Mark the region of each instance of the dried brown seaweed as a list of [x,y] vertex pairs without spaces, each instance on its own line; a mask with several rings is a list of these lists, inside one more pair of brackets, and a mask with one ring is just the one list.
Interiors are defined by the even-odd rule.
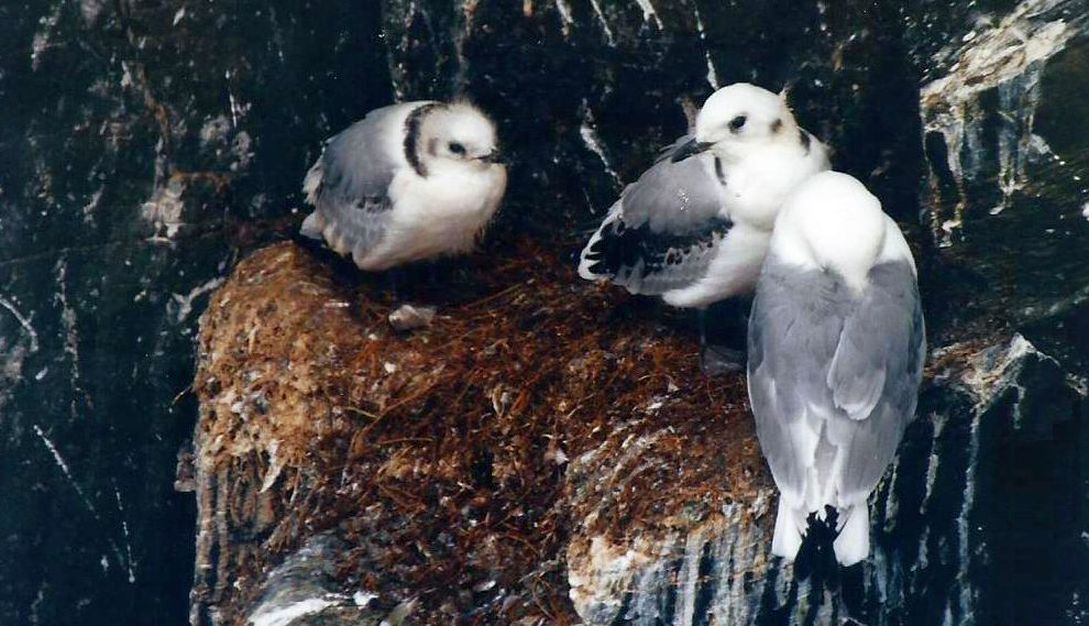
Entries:
[[[743,378],[708,379],[698,371],[695,337],[661,321],[660,310],[608,288],[581,283],[566,263],[539,244],[522,243],[512,256],[493,265],[481,256],[417,277],[400,299],[439,308],[431,325],[407,334],[394,331],[386,319],[395,302],[380,278],[361,276],[288,243],[262,250],[240,264],[205,313],[200,337],[200,366],[194,385],[202,403],[197,468],[206,477],[217,476],[219,497],[203,497],[203,518],[220,513],[217,553],[207,539],[202,549],[206,561],[234,554],[238,590],[221,580],[202,586],[198,578],[198,595],[229,610],[244,604],[262,570],[308,535],[333,527],[354,547],[343,555],[337,567],[346,589],[365,589],[390,603],[420,597],[420,623],[573,623],[562,558],[573,522],[618,539],[638,533],[662,532],[678,522],[679,516],[705,515],[768,485],[746,406]],[[655,433],[629,468],[620,463],[625,443],[648,433]],[[586,467],[618,467],[616,480],[592,485],[595,496],[587,499],[584,481],[599,481]],[[585,476],[566,475],[570,459],[592,453],[591,463],[579,463]]]

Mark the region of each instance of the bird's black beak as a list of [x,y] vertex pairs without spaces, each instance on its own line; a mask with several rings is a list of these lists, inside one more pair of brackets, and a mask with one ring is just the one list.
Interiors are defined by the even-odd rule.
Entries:
[[676,163],[705,151],[714,144],[707,142],[700,142],[693,138],[676,149],[672,154],[670,159],[672,163]]
[[483,156],[479,157],[479,160],[487,163],[507,165],[508,161],[498,150],[494,150]]

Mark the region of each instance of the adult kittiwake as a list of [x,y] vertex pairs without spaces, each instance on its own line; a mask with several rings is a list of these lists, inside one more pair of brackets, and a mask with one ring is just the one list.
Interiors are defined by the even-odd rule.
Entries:
[[880,203],[861,183],[844,173],[826,172],[810,178],[785,202],[776,223],[765,265],[758,281],[749,324],[748,389],[760,444],[780,493],[771,553],[794,561],[806,535],[833,537],[835,559],[845,567],[866,558],[870,550],[867,499],[892,460],[907,424],[914,416],[926,349],[924,323],[912,254],[897,224],[883,212]]

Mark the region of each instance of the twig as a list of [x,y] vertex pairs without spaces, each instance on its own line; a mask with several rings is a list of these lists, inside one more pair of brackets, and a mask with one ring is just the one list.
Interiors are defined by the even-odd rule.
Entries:
[[398,443],[411,442],[428,442],[430,443],[434,441],[432,438],[416,437],[406,437],[402,438],[399,438],[379,441],[372,445],[379,446],[390,445]]
[[462,306],[461,309],[468,309],[475,308],[500,298],[509,293],[522,289],[525,285],[523,284],[516,284],[511,286],[478,300]]
[[382,418],[380,416],[375,414],[356,407],[347,406],[343,407],[340,407],[344,410],[349,412],[358,414],[368,418],[372,420],[377,420]]
[[433,381],[427,386],[411,394],[387,407],[383,408],[375,421],[364,428],[364,432],[369,429],[395,409],[426,394],[439,385],[440,383],[445,381],[440,379]]

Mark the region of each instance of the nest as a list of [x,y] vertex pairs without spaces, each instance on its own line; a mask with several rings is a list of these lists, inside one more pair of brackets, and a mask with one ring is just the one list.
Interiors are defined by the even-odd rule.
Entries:
[[576,623],[568,596],[564,556],[573,534],[605,536],[617,542],[661,532],[715,512],[736,499],[748,500],[770,484],[760,459],[741,375],[710,379],[699,372],[695,335],[667,318],[658,304],[580,281],[567,261],[540,244],[520,243],[502,260],[478,257],[425,269],[398,283],[397,301],[438,308],[431,324],[408,333],[395,331],[387,318],[396,305],[386,276],[365,276],[345,264],[287,243],[269,247],[244,260],[211,302],[202,322],[199,368],[194,385],[202,406],[196,439],[201,527],[195,600],[239,621],[266,569],[314,533],[332,529],[351,546],[335,562],[336,579],[346,593],[363,590],[390,605],[416,598],[415,623]]

